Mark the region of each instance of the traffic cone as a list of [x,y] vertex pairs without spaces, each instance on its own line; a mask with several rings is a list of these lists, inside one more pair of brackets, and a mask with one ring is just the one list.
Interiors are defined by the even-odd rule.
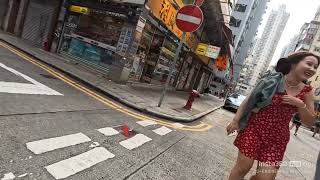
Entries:
[[129,129],[128,125],[124,124],[121,128],[122,132],[125,137],[129,137],[130,135]]

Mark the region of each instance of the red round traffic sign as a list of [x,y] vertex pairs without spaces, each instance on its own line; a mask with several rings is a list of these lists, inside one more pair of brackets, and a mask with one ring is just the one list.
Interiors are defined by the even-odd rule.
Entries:
[[205,0],[196,0],[195,5],[199,6],[199,7],[203,4]]
[[197,6],[195,5],[187,5],[183,7],[177,12],[176,19],[176,24],[179,29],[184,32],[193,32],[197,30],[201,25],[203,21],[204,18],[202,10]]

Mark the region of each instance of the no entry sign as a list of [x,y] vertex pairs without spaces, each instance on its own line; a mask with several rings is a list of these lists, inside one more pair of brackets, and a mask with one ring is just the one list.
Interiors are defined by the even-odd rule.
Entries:
[[187,5],[183,7],[177,12],[176,20],[176,24],[179,29],[184,32],[193,32],[197,30],[201,25],[203,21],[203,13],[201,9],[197,6],[193,5]]

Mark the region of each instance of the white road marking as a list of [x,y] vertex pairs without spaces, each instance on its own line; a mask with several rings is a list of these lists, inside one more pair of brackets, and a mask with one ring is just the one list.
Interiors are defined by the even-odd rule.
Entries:
[[96,148],[76,156],[61,161],[50,165],[45,167],[50,174],[57,179],[63,179],[82,171],[108,159],[115,157],[115,155],[110,152],[106,149],[102,147],[97,147],[99,148]]
[[142,134],[138,134],[134,136],[133,137],[126,140],[120,142],[119,144],[124,147],[130,150],[134,149],[152,140],[152,139]]
[[9,71],[17,76],[21,77],[33,84],[23,83],[8,82],[0,81],[0,92],[3,93],[25,94],[29,94],[48,95],[58,95],[62,96],[64,95],[40,83],[26,75],[23,74],[1,63],[0,62],[0,67],[1,67]]
[[20,178],[28,175],[28,173],[26,173],[24,174],[17,176]]
[[13,180],[15,177],[15,175],[11,172],[3,175],[5,176],[4,177],[0,179],[3,180]]
[[173,123],[172,125],[178,128],[183,128],[185,126],[183,124],[179,123]]
[[191,23],[196,24],[201,24],[202,19],[200,18],[199,18],[192,16],[180,13],[178,13],[177,18],[177,19]]
[[154,121],[148,120],[144,120],[142,121],[137,121],[136,123],[144,127],[152,125],[155,125],[158,124]]
[[106,127],[106,128],[97,129],[98,131],[106,136],[112,136],[120,133],[116,130],[110,127]]
[[93,142],[94,143],[89,146],[91,148],[99,147],[97,146],[101,145],[97,142]]
[[159,135],[163,136],[171,132],[172,132],[172,130],[164,126],[163,126],[159,128],[152,131]]
[[82,143],[91,141],[91,139],[85,135],[81,133],[76,133],[78,134],[73,134],[64,136],[46,139],[30,142],[26,143],[27,148],[35,154],[39,154],[58,149],[70,146],[75,145]]

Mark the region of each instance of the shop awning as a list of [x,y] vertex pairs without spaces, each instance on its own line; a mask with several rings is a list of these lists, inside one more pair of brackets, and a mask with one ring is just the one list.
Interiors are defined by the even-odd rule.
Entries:
[[[220,46],[230,45],[234,46],[233,39],[233,35],[231,30],[226,24],[224,18],[227,15],[222,13],[221,4],[220,0],[212,0],[208,1],[205,1],[205,2],[202,7],[205,17],[205,22],[204,20],[205,25],[204,30],[206,33],[210,42],[210,44],[216,45],[222,47]],[[231,49],[227,48],[229,52],[227,53],[231,54]]]

